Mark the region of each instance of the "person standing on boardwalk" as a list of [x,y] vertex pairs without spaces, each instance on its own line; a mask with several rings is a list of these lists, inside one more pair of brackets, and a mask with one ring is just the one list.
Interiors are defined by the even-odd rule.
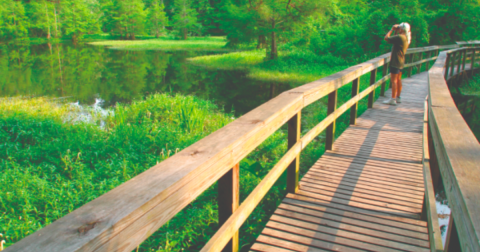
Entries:
[[[402,89],[402,85],[401,78],[404,65],[405,61],[405,55],[407,51],[409,45],[411,41],[410,25],[405,22],[398,25],[397,24],[393,25],[392,29],[387,33],[384,39],[387,43],[393,44],[391,55],[390,65],[390,69],[391,78],[390,78],[392,90],[392,98],[387,100],[383,102],[384,104],[395,105],[402,102],[400,96]],[[390,36],[393,31],[397,35]]]

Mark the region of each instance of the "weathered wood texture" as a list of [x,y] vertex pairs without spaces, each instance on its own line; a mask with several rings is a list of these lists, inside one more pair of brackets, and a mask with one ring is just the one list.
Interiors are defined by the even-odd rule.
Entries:
[[373,108],[368,110],[336,140],[332,151],[328,151],[318,160],[301,180],[299,191],[295,194],[288,194],[274,214],[253,247],[251,251],[262,251],[261,246],[272,246],[295,251],[396,251],[400,250],[415,251],[430,251],[429,235],[427,222],[420,220],[424,196],[423,155],[424,102],[428,92],[427,85],[427,74],[423,73],[403,80],[402,103],[397,106],[383,105],[381,100],[374,103]]
[[480,165],[480,145],[470,129],[457,109],[444,79],[444,71],[446,62],[446,52],[442,52],[429,73],[429,121],[431,133],[442,179],[445,188],[449,188],[445,192],[451,208],[462,251],[480,251],[480,214],[480,182]]
[[[240,194],[239,187],[239,164],[236,164],[233,168],[221,177],[218,181],[218,219],[220,225],[226,222],[228,219],[239,206],[239,198]],[[222,251],[224,252],[237,252],[238,250],[239,241],[238,232],[232,236],[232,238]]]
[[[332,75],[285,92],[166,160],[49,225],[9,247],[6,251],[131,251],[226,173],[266,139],[306,106],[312,103],[367,73],[383,65],[389,58],[389,54],[385,54],[371,60],[351,67]],[[305,140],[294,145],[285,159],[289,163],[278,163],[278,171],[284,170],[306,145],[340,114],[359,101],[354,99],[340,107],[319,125],[304,136]],[[459,45],[435,46],[409,49],[406,54],[436,50],[455,48]],[[259,197],[271,181],[267,181],[263,188],[256,191]],[[237,211],[248,211],[240,206]],[[277,174],[268,177],[273,180]],[[225,242],[226,244],[232,235]]]

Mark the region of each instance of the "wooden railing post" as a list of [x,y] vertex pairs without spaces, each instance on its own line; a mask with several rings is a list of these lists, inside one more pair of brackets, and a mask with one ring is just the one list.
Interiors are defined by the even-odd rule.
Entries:
[[474,49],[472,50],[471,59],[471,74],[473,77],[473,72],[475,61],[475,57],[476,49]]
[[[350,110],[350,123],[351,125],[355,125],[356,123],[357,114],[358,106],[358,102],[356,102],[355,105],[352,106]],[[351,97],[353,98],[354,97],[359,94],[359,85],[360,77],[356,78],[358,79],[353,80],[352,85]]]
[[462,63],[462,51],[458,51],[458,56],[457,71],[457,75],[460,74],[460,71]]
[[[218,181],[218,210],[219,226],[222,226],[239,206],[239,164],[236,164],[233,168],[221,177]],[[239,242],[238,232],[236,232],[232,238],[222,251],[223,252],[238,252]]]
[[454,72],[455,65],[456,53],[457,52],[453,52],[450,56],[451,56],[450,59],[450,73],[449,75],[450,77],[453,76]]
[[[427,61],[425,64],[425,71],[428,71],[429,69],[430,61]],[[431,51],[429,51],[426,53],[426,57],[427,59],[431,57]]]
[[[416,75],[417,74],[421,72],[421,68],[423,64],[418,64],[417,67],[417,71]],[[419,54],[419,60],[420,62],[423,58],[423,54],[421,51]]]
[[467,49],[464,49],[463,52],[463,60],[462,67],[462,71],[465,71],[466,60],[467,56]]
[[[287,169],[287,192],[292,193],[297,193],[298,189],[299,174],[300,154],[290,163]],[[300,139],[301,135],[301,111],[300,111],[288,121],[288,149],[292,148]]]
[[[384,63],[382,71],[382,77],[386,76],[388,73],[387,63]],[[384,96],[385,94],[386,85],[386,81],[382,83],[381,87],[381,91],[380,96]],[[387,61],[387,58],[384,58],[385,62]]]
[[[375,89],[374,88],[370,94],[369,93],[368,100],[368,108],[372,108],[373,106],[375,93]],[[376,68],[370,72],[370,85],[371,85],[375,84],[377,71],[377,68]]]
[[[410,54],[410,55],[408,59],[408,63],[412,63],[414,60],[414,53]],[[408,77],[411,77],[412,73],[412,71],[413,67],[411,66],[409,67],[408,68]]]
[[453,252],[462,251],[461,248],[457,230],[453,216],[452,212],[451,212],[445,241],[445,248],[444,252]]
[[[333,145],[335,133],[335,120],[327,127],[326,131],[326,135],[325,150],[331,150],[333,149]],[[335,90],[328,95],[328,102],[327,115],[329,115],[335,112],[337,103],[337,90]]]
[[447,53],[446,62],[445,66],[444,79],[447,80],[448,78],[449,67],[451,58],[451,53]]

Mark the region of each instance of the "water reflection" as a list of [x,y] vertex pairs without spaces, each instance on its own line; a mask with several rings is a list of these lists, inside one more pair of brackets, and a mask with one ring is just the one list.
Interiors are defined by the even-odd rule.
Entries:
[[202,67],[194,66],[185,61],[186,58],[213,53],[209,52],[182,51],[178,52],[146,51],[132,51],[114,50],[86,45],[57,44],[29,45],[8,44],[0,46],[0,96],[17,96],[21,95],[63,97],[69,97],[83,105],[94,105],[97,99],[103,99],[102,107],[110,107],[118,102],[127,103],[135,99],[140,99],[151,93],[166,92],[189,94],[215,101],[228,112],[234,110],[237,116],[247,112],[287,89],[293,88],[289,85],[250,80],[246,78],[246,71],[208,70]]

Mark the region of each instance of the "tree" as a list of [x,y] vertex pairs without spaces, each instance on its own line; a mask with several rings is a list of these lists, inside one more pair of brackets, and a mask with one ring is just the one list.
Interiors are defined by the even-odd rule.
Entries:
[[149,32],[149,34],[154,35],[153,34],[158,38],[161,31],[164,31],[166,24],[167,26],[168,20],[166,14],[164,10],[164,6],[162,2],[160,4],[156,1],[154,1],[151,6],[147,9],[148,15],[147,13],[146,25]]
[[[235,7],[235,4],[227,5],[227,13],[233,17],[233,22],[226,22],[232,24],[234,28],[224,25],[223,27],[228,33],[235,29],[234,34],[238,40],[252,40],[254,36],[245,36],[237,33],[240,32],[258,37],[259,45],[269,39],[270,45],[270,58],[274,59],[278,57],[277,40],[284,32],[288,31],[301,24],[304,24],[307,19],[323,8],[327,8],[329,4],[329,0],[289,0],[286,2],[282,2],[274,0],[249,0],[247,4],[246,2]],[[238,20],[247,21],[248,26],[243,22],[238,22]]]
[[27,19],[25,15],[25,10],[21,2],[14,1],[8,0],[0,0],[0,40],[5,39],[11,39],[23,37],[28,35],[27,26]]
[[89,6],[85,1],[81,0],[69,0],[64,2],[62,17],[64,33],[67,37],[71,38],[73,42],[77,42],[80,37],[84,34],[89,33],[96,33],[100,30],[97,21],[95,17],[91,11],[89,11]]
[[103,8],[105,15],[105,27],[112,35],[119,34],[125,39],[130,39],[134,40],[136,35],[144,33],[145,25],[145,18],[144,3],[140,0],[130,0],[126,1],[120,0],[110,0],[105,3]]
[[173,20],[173,26],[176,31],[181,34],[181,37],[186,41],[188,34],[189,31],[194,31],[198,32],[198,31],[201,26],[197,21],[197,14],[196,10],[191,7],[191,0],[176,0],[174,4],[174,8],[173,9],[174,13]]

